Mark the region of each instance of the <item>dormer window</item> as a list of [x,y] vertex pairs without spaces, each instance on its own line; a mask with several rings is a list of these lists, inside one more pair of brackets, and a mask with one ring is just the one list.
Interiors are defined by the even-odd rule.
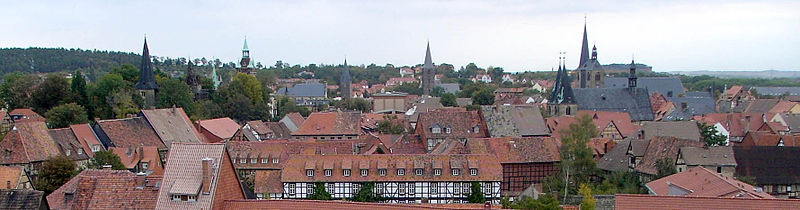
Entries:
[[191,202],[192,202],[196,201],[196,197],[198,196],[194,195],[189,195],[187,200]]
[[70,151],[69,149],[65,151],[66,156],[70,156],[71,154],[71,149]]
[[437,127],[433,127],[435,128],[431,128],[431,132],[435,134],[441,133],[441,129]]
[[380,169],[378,170],[379,176],[385,176],[386,174],[386,169]]
[[416,169],[415,170],[415,175],[420,176],[424,175],[423,174],[423,169],[418,169],[420,168]]
[[273,158],[273,164],[278,164],[279,163],[279,159],[277,158]]
[[148,168],[148,163],[144,162],[142,164],[142,169],[147,170]]
[[470,176],[476,176],[478,172],[478,169],[474,168],[470,168],[472,169],[469,169]]
[[326,169],[324,170],[324,174],[327,178],[328,177],[332,176],[332,170],[330,169]]
[[181,200],[181,196],[176,194],[173,194],[172,197],[172,201],[179,201]]
[[446,133],[449,134],[451,133],[451,128],[450,127],[446,127],[445,130]]
[[436,176],[440,176],[441,174],[441,169],[434,169],[434,175]]
[[478,126],[474,126],[473,131],[475,133],[479,133],[480,131],[480,130]]
[[366,169],[361,169],[361,170],[360,172],[362,177],[366,177],[368,174],[368,170]]
[[83,154],[83,150],[81,149],[77,149],[77,153],[78,155],[82,155]]
[[98,145],[93,145],[91,149],[92,152],[99,152],[100,150],[100,146]]
[[404,176],[405,172],[405,169],[397,169],[397,175],[400,176]]
[[460,169],[452,169],[451,172],[452,176],[458,176],[460,173]]
[[313,177],[314,175],[314,170],[310,169],[306,170],[307,173],[306,173],[308,177]]
[[267,164],[268,162],[268,158],[262,158],[261,161],[262,164]]
[[241,158],[240,160],[240,164],[244,164],[248,161],[244,158]]
[[256,159],[255,158],[251,158],[250,161],[251,164],[255,164],[256,163]]

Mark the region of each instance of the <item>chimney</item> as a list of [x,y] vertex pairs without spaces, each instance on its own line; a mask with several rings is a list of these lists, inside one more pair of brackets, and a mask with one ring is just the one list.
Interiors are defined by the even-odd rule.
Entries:
[[205,158],[203,159],[202,160],[202,192],[205,196],[206,195],[210,194],[210,190],[212,172],[213,163],[213,159],[209,158]]
[[751,116],[747,115],[745,117],[745,131],[748,132],[750,131],[750,128]]

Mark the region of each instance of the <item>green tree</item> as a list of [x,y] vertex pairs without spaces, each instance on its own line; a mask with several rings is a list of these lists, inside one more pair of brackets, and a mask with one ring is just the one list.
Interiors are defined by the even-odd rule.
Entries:
[[404,131],[403,123],[397,121],[397,117],[393,115],[387,115],[389,116],[384,116],[384,119],[378,122],[378,124],[376,130],[381,133],[390,134],[402,134]]
[[20,73],[22,72],[14,72],[4,75],[2,84],[0,84],[0,96],[6,104],[10,110],[18,108],[27,108],[31,106],[31,96],[35,90],[34,86],[38,85],[38,79],[35,75]]
[[313,185],[315,185],[313,191],[311,195],[309,195],[307,199],[314,200],[331,200],[332,198],[331,194],[325,189],[324,183],[318,182]]
[[130,91],[120,91],[122,92],[117,92],[110,96],[107,100],[107,104],[110,104],[111,112],[115,118],[125,118],[129,114],[135,114],[139,112],[138,106],[132,98],[139,96]]
[[706,146],[725,146],[726,144],[727,136],[723,134],[718,133],[718,131],[715,126],[704,123],[697,122],[697,125],[701,133],[701,137],[702,137],[704,141]]
[[533,199],[532,197],[523,195],[518,199],[513,202],[509,202],[508,198],[503,198],[501,202],[503,205],[502,207],[505,209],[524,209],[547,210],[560,210],[559,202],[555,198],[552,194],[541,194],[538,199]]
[[596,205],[596,202],[594,198],[592,193],[592,189],[590,185],[585,183],[581,183],[580,186],[579,190],[578,190],[580,195],[583,196],[582,202],[580,206],[580,210],[594,210]]
[[417,95],[421,95],[422,93],[422,91],[420,87],[420,83],[416,82],[411,82],[413,83],[405,83],[394,88],[392,91],[408,93],[409,94]]
[[86,168],[93,169],[103,169],[103,166],[107,165],[111,165],[111,169],[116,170],[126,170],[126,168],[121,161],[120,157],[115,154],[111,151],[99,151],[94,153],[94,155],[89,161]]
[[60,104],[68,101],[71,99],[70,94],[70,89],[68,80],[61,76],[56,74],[50,74],[45,77],[44,81],[37,87],[32,96],[32,106],[35,112],[44,113],[51,108]]
[[[110,103],[115,96],[122,92],[126,92],[131,89],[132,89],[133,84],[126,82],[120,75],[109,73],[102,77],[93,87],[90,92],[90,95],[96,108],[95,111],[96,112],[95,116],[106,119],[115,117],[113,110],[112,103]],[[134,104],[133,100],[131,99],[130,103]]]
[[158,81],[159,83],[159,91],[157,95],[157,103],[156,105],[158,108],[181,107],[185,110],[188,115],[192,115],[194,112],[194,106],[193,101],[194,95],[191,91],[189,86],[185,83],[179,80],[167,78],[165,78]]
[[369,113],[372,109],[372,105],[370,101],[364,99],[358,98],[351,98],[349,99],[345,99],[338,101],[334,102],[334,106],[341,109],[352,110],[360,111],[364,113]]
[[38,177],[34,181],[35,189],[43,191],[48,194],[55,190],[68,181],[76,172],[76,165],[74,161],[65,156],[53,156],[44,161],[42,168],[40,169]]
[[235,93],[240,93],[242,94],[251,100],[252,104],[255,104],[259,102],[263,102],[263,95],[261,83],[257,80],[254,76],[242,73],[237,73],[233,78],[233,79],[230,83],[228,88]]
[[490,105],[494,104],[494,97],[493,93],[485,89],[475,92],[472,98],[473,104],[478,105]]
[[487,68],[487,74],[488,74],[492,77],[493,81],[502,82],[502,76],[504,73],[504,69],[501,67],[491,67],[491,66]]
[[220,106],[210,100],[202,100],[194,102],[195,111],[191,118],[193,121],[200,120],[208,119],[219,118],[224,116],[224,112]]
[[239,122],[249,121],[249,120],[253,119],[252,112],[254,109],[254,107],[249,98],[248,98],[242,94],[235,94],[233,97],[229,98],[223,106],[222,106],[225,111],[227,116]]
[[471,191],[467,198],[468,202],[471,203],[482,203],[486,202],[486,198],[481,189],[481,187],[480,183],[476,182],[472,182],[471,185]]
[[442,94],[440,100],[441,104],[446,107],[456,107],[458,106],[455,95],[448,93],[444,93],[446,94]]
[[669,158],[663,158],[656,161],[657,174],[655,179],[659,179],[676,173],[676,170],[674,161]]
[[129,63],[125,63],[125,64],[112,68],[109,73],[120,75],[123,79],[129,83],[134,84],[138,82],[138,80],[139,70],[133,65]]
[[376,183],[371,182],[367,182],[362,184],[362,185],[356,194],[351,198],[350,199],[351,201],[362,202],[379,202],[384,200],[383,198],[379,196],[374,192],[375,184]]
[[88,123],[86,111],[82,106],[75,103],[69,103],[54,107],[45,113],[46,120],[49,127],[54,128],[62,128],[70,126],[68,125]]
[[543,185],[547,190],[559,190],[559,195],[576,194],[579,183],[590,183],[590,177],[594,175],[597,170],[592,151],[587,144],[590,139],[598,136],[599,132],[596,126],[594,125],[590,116],[585,114],[578,117],[576,122],[569,125],[569,129],[561,130],[562,144],[560,149],[561,159],[559,166],[559,170],[556,175],[548,178]]

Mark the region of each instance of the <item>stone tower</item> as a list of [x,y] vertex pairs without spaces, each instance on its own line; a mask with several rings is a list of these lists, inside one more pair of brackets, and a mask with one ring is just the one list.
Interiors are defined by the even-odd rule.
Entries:
[[135,86],[136,90],[143,99],[144,103],[143,108],[148,109],[154,109],[155,107],[156,95],[158,90],[158,86],[154,76],[153,67],[149,53],[147,42],[145,37],[143,50],[142,54],[141,69],[139,73],[138,81]]
[[423,95],[429,95],[434,85],[435,68],[432,62],[430,48],[430,46],[428,42],[427,46],[425,58],[424,63],[422,67],[422,89]]
[[346,59],[345,58],[344,65],[340,79],[339,87],[341,92],[341,96],[343,100],[346,99],[352,98],[352,80],[347,63]]

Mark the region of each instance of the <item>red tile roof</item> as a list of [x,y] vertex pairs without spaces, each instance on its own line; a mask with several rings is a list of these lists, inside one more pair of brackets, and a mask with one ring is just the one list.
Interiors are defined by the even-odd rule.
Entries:
[[[21,180],[21,175],[25,175],[23,173],[24,168],[20,166],[0,166],[0,189],[6,189],[9,185],[12,189],[16,189],[19,184],[20,178]],[[7,184],[8,186],[3,185],[3,184]]]
[[[447,113],[433,111],[420,113],[417,122],[415,132],[423,137],[423,139],[428,138],[458,139],[465,138],[479,138],[488,137],[488,133],[487,130],[483,124],[480,114],[476,111],[444,111]],[[432,128],[437,126],[441,129],[439,133],[433,133]],[[473,132],[475,126],[479,127],[479,132]],[[450,128],[450,133],[446,133],[446,128]]]
[[12,119],[17,118],[19,118],[13,121],[16,122],[29,122],[33,121],[38,122],[45,122],[46,119],[32,110],[30,109],[15,109],[8,113],[12,116]]
[[283,193],[283,186],[281,182],[281,170],[258,170],[255,172],[254,187],[254,192],[259,193],[267,193],[265,194],[274,193]]
[[[697,166],[686,171],[668,176],[645,184],[649,190],[656,195],[704,197],[737,198],[775,198],[764,191],[755,191],[756,187],[723,175],[711,171],[701,166]],[[670,194],[670,188],[677,188],[685,191],[685,194]]]
[[205,120],[198,121],[196,122],[197,126],[204,129],[214,136],[215,136],[224,140],[229,139],[233,136],[240,127],[236,122],[229,118],[225,117],[226,118],[221,118]]
[[293,136],[302,136],[325,135],[358,135],[360,132],[360,113],[354,112],[329,112],[323,113],[315,112],[310,115],[297,130],[292,133]]
[[34,121],[15,123],[16,130],[8,131],[0,145],[0,164],[19,164],[46,160],[48,157],[61,155],[59,148],[55,141],[50,136],[44,122]]
[[561,143],[557,139],[550,137],[504,137],[500,138],[476,138],[467,140],[467,149],[470,154],[490,154],[496,157],[500,163],[519,163],[542,162],[558,162],[560,158],[559,148]]
[[147,121],[142,117],[108,120],[103,120],[96,123],[107,136],[108,140],[114,145],[105,145],[108,147],[119,147],[123,148],[143,146],[155,146],[162,150],[166,150],[167,148]]
[[[298,141],[276,140],[268,140],[270,141],[254,142],[233,141],[228,143],[228,150],[234,162],[234,166],[238,169],[279,169],[291,156],[303,154],[353,154],[353,141],[320,141],[308,140]],[[276,157],[279,158],[278,164],[273,164],[272,159]],[[261,158],[269,158],[266,164],[261,163]],[[256,164],[250,163],[250,158],[256,158]],[[245,159],[246,163],[242,164],[240,159]]]
[[[639,128],[640,127],[633,124],[632,125],[629,113],[625,112],[617,112],[595,111],[582,110],[578,112],[578,116],[585,114],[591,116],[595,125],[597,126],[599,132],[602,132],[609,124],[613,123],[622,136],[626,137],[634,135]],[[560,139],[561,131],[569,128],[569,125],[577,122],[577,118],[572,116],[562,116],[560,117],[551,117],[546,119],[546,123],[551,132],[552,136]]]
[[793,107],[799,104],[797,103],[799,102],[793,102],[784,100],[780,100],[774,107],[768,111],[771,113],[786,113],[790,112]]
[[[386,210],[405,210],[428,209],[478,209],[486,209],[482,204],[400,204],[378,203],[355,202],[341,201],[302,200],[285,199],[287,200],[227,200],[224,205],[223,210],[244,209],[279,210],[289,209],[300,210],[317,210],[323,208],[327,210],[373,210],[377,209]],[[490,208],[499,208],[500,206],[495,205]]]
[[160,157],[158,152],[157,147],[151,146],[141,146],[143,147],[123,148],[119,148],[111,147],[108,149],[118,156],[123,164],[127,169],[132,170],[140,163],[148,163],[148,167],[147,171],[149,171],[153,174],[150,175],[163,175],[163,168]]
[[[103,170],[89,169],[83,171],[47,196],[48,205],[52,209],[120,209],[124,208],[131,209],[154,209],[158,192],[157,183],[160,182],[160,177],[150,177],[138,176],[126,170]],[[72,200],[66,199],[72,196]]]
[[182,108],[166,108],[164,109],[141,110],[141,113],[151,126],[164,144],[168,147],[174,142],[201,142],[201,134],[196,130],[191,121]]
[[306,120],[300,113],[296,112],[290,112],[292,113],[287,113],[286,116],[290,120],[299,128],[304,122]]
[[[89,160],[89,156],[85,153],[81,144],[75,136],[70,128],[61,128],[57,129],[49,129],[48,132],[59,148],[62,154],[66,155],[66,156],[75,161]],[[70,153],[67,155],[67,151]]]
[[[775,114],[749,113],[711,113],[701,116],[694,116],[693,120],[711,125],[719,123],[725,128],[727,129],[732,137],[744,137],[747,131],[757,131],[764,123],[764,118],[769,119]],[[747,120],[749,116],[750,122],[749,128],[747,125]]]
[[786,135],[776,134],[771,132],[765,131],[759,131],[755,132],[748,132],[744,138],[741,143],[735,145],[738,146],[777,146],[782,143],[783,146],[792,147],[800,147],[800,135]]
[[673,209],[726,209],[730,210],[773,209],[800,209],[800,200],[794,199],[759,199],[737,198],[690,197],[672,196],[635,195],[629,194],[617,194],[615,197],[615,209],[622,210],[650,210]]
[[103,147],[94,132],[88,124],[77,124],[75,125],[70,125],[70,129],[71,129],[73,133],[79,141],[85,152],[90,158],[93,157],[94,153],[91,148],[96,144],[102,152]]

